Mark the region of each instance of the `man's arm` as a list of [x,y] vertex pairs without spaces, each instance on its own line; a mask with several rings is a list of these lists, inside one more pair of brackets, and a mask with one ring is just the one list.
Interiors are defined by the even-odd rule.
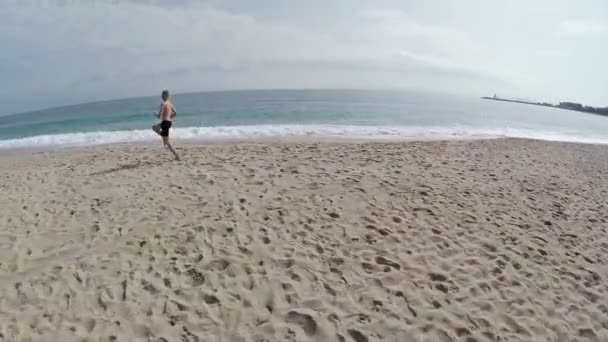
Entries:
[[163,106],[162,102],[159,107],[159,110],[156,112],[154,114],[155,117],[160,118],[162,113]]

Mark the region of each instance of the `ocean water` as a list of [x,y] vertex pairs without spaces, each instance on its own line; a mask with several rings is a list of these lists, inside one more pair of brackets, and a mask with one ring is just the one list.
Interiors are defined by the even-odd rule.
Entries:
[[[262,90],[258,91],[231,91],[173,95],[173,101],[177,110],[172,137],[177,140],[205,140],[297,137],[387,140],[514,137],[561,141],[608,144],[608,118],[589,114],[527,105],[409,91],[319,90]],[[161,99],[157,96],[85,104],[0,117],[0,148],[27,148],[94,145],[103,144],[153,141],[158,138],[149,128],[158,121],[152,115],[158,108]]]

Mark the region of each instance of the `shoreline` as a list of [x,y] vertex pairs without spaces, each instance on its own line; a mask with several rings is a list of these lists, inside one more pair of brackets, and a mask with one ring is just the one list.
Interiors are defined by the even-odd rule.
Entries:
[[[526,141],[555,144],[601,146],[605,146],[608,144],[601,143],[581,142],[550,140],[531,138],[510,137],[496,136],[475,137],[431,138],[424,139],[418,138],[394,138],[380,139],[370,138],[324,137],[313,138],[304,137],[281,137],[275,138],[269,137],[257,138],[193,139],[173,140],[172,142],[176,148],[187,147],[222,145],[237,145],[260,144],[272,145],[281,144],[403,144],[433,142],[457,142],[502,140],[511,141]],[[0,148],[0,157],[23,153],[51,153],[57,151],[84,151],[93,149],[116,148],[139,147],[157,147],[162,149],[162,142],[160,141],[138,141],[129,143],[125,142],[99,144],[82,146],[64,146],[30,147]]]
[[[608,135],[584,135],[577,131],[560,133],[549,130],[536,130],[521,128],[493,128],[454,126],[370,126],[344,125],[252,125],[248,126],[186,127],[177,127],[172,132],[172,140],[179,144],[193,144],[259,142],[319,141],[324,142],[392,142],[505,139],[515,138],[578,143],[608,145]],[[0,152],[6,150],[48,150],[78,147],[141,144],[156,144],[159,140],[151,130],[123,130],[121,131],[106,131],[42,135],[12,139],[0,140]]]

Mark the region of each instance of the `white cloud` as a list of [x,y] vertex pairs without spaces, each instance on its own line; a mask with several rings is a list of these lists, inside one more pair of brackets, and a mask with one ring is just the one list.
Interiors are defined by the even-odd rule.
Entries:
[[[492,25],[483,25],[483,31],[473,31],[461,22],[439,18],[434,11],[422,16],[413,1],[393,1],[394,8],[365,8],[367,1],[353,0],[346,11],[330,13],[335,22],[308,24],[314,20],[298,12],[287,18],[275,18],[227,8],[221,0],[190,1],[148,0],[126,1],[104,0],[0,0],[0,42],[3,47],[0,57],[0,101],[12,111],[67,103],[147,94],[168,87],[176,91],[191,91],[217,89],[280,87],[372,87],[405,84],[424,87],[445,85],[445,90],[470,91],[499,91],[509,83],[534,84],[544,90],[543,77],[528,59],[539,58],[548,70],[547,63],[535,51],[543,49],[558,56],[568,49],[561,44],[539,46],[530,56],[516,52],[526,50],[513,45],[529,37],[521,33],[510,41],[493,42]],[[310,0],[308,16],[330,10],[319,0]],[[597,32],[599,27],[579,24],[566,24],[570,32]],[[467,21],[484,17],[467,10]],[[539,37],[530,37],[530,45],[535,47]],[[514,32],[510,25],[504,32]],[[550,75],[561,75],[549,69]],[[455,13],[448,18],[460,18]]]
[[[0,94],[7,94],[11,100],[29,98],[33,93],[43,105],[122,96],[132,96],[157,90],[171,84],[178,92],[218,88],[239,88],[255,86],[255,81],[243,78],[256,76],[258,86],[291,87],[302,85],[314,86],[316,77],[318,86],[348,86],[344,81],[348,78],[353,86],[399,84],[405,69],[417,78],[409,77],[408,82],[423,84],[428,81],[422,73],[412,71],[417,68],[442,70],[448,63],[452,69],[461,67],[462,62],[450,62],[449,46],[474,48],[466,36],[454,30],[417,23],[402,12],[394,10],[365,10],[358,15],[361,25],[328,31],[321,28],[302,28],[261,21],[253,16],[221,10],[206,3],[192,3],[180,6],[163,7],[154,2],[76,1],[59,5],[53,1],[24,1],[0,4],[0,39],[8,52],[1,57],[5,63],[0,65],[0,72],[8,76],[10,85],[0,85]],[[466,69],[468,79],[475,80],[473,69]],[[442,60],[427,57],[436,53]],[[404,46],[410,58],[403,58]],[[487,75],[479,75],[479,79],[487,81]]]
[[358,12],[358,16],[364,19],[362,28],[358,31],[355,29],[359,36],[364,36],[382,41],[390,39],[394,43],[406,43],[414,41],[419,43],[424,41],[430,47],[437,49],[449,49],[456,46],[460,49],[479,49],[467,34],[454,28],[442,26],[421,23],[415,20],[406,13],[398,10],[370,8]]
[[560,23],[560,28],[558,33],[563,36],[577,37],[591,35],[608,33],[608,24],[591,19],[579,18],[575,19],[571,19],[565,20]]
[[441,68],[454,69],[452,68],[461,69],[465,69],[467,68],[455,63],[450,60],[444,59],[440,57],[429,55],[422,54],[405,50],[401,50],[398,54],[406,59],[421,63],[425,65],[438,67]]
[[365,18],[385,20],[387,19],[400,20],[407,18],[407,14],[400,10],[391,9],[373,8],[369,8],[361,10],[356,14],[360,17]]
[[541,49],[536,51],[537,55],[543,58],[547,57],[548,58],[559,58],[568,57],[570,54],[566,51],[558,49]]

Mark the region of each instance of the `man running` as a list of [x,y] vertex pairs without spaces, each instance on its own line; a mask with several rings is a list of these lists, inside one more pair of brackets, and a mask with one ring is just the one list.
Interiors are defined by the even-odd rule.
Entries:
[[175,115],[175,111],[171,102],[169,92],[168,90],[164,90],[161,95],[162,101],[159,112],[154,115],[161,119],[161,123],[152,127],[153,131],[161,136],[165,147],[167,147],[174,155],[176,160],[181,160],[171,145],[169,139],[169,131],[172,125],[172,119]]

